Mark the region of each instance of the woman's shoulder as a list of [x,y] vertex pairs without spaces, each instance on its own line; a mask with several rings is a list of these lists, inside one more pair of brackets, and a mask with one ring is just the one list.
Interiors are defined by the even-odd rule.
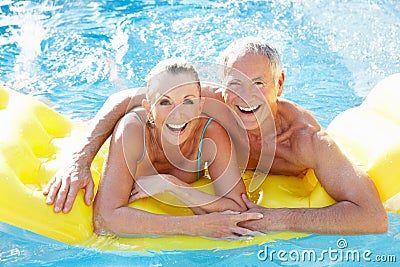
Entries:
[[138,107],[131,110],[124,115],[118,122],[116,126],[116,131],[122,133],[127,134],[133,134],[133,133],[137,134],[143,132],[143,131],[146,126],[146,116],[147,116],[145,111],[143,107]]
[[145,152],[146,134],[146,125],[141,115],[141,113],[138,109],[138,112],[131,111],[127,113],[120,119],[115,128],[112,137],[111,144],[113,144],[117,147],[128,148],[123,150],[124,156],[138,163],[143,157]]
[[144,123],[146,122],[147,118],[147,114],[146,110],[142,107],[135,107],[126,113],[124,117],[126,116],[129,117],[127,118],[134,117],[138,120]]

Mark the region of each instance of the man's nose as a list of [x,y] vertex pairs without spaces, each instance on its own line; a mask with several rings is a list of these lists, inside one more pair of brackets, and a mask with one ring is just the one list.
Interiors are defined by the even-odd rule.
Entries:
[[236,92],[243,100],[249,100],[254,93],[253,91],[254,89],[251,84],[244,84],[239,88],[241,89]]

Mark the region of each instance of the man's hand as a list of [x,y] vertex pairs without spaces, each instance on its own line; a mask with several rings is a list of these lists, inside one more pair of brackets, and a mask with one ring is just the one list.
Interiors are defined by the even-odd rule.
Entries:
[[196,218],[196,225],[193,225],[193,235],[204,236],[215,238],[235,238],[252,237],[261,234],[237,225],[240,223],[248,221],[255,221],[259,220],[264,217],[262,214],[253,212],[239,213],[241,212],[227,210],[223,212],[216,212],[204,215],[201,215]]
[[247,228],[256,231],[264,232],[268,232],[266,228],[267,228],[266,221],[269,218],[265,218],[265,216],[267,212],[267,208],[257,205],[248,199],[246,195],[244,194],[243,193],[242,198],[248,209],[245,213],[253,213],[262,214],[263,216],[261,220],[249,221],[248,222],[244,221],[239,224],[239,226]]
[[46,204],[51,205],[55,203],[54,208],[54,212],[58,213],[59,212],[68,213],[72,208],[73,204],[80,189],[85,189],[84,200],[87,206],[91,205],[94,194],[94,184],[90,170],[90,167],[81,167],[77,162],[73,162],[73,163],[62,169],[57,172],[49,182],[43,190],[43,195],[47,196]]

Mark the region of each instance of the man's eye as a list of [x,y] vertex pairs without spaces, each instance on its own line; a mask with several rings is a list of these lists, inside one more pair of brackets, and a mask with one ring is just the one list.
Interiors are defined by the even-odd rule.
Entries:
[[162,100],[158,103],[161,105],[169,105],[170,103],[170,101],[168,100]]
[[183,104],[194,104],[194,101],[190,99],[185,99],[183,102]]
[[253,84],[254,85],[260,88],[264,87],[265,83],[261,81],[257,81],[253,82]]

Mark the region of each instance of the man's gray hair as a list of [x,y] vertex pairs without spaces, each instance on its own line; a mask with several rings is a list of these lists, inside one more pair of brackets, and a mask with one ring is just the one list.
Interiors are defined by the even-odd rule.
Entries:
[[234,41],[222,52],[222,58],[224,66],[226,67],[229,60],[233,59],[234,60],[249,53],[256,55],[260,55],[264,56],[268,59],[274,79],[274,83],[277,84],[283,69],[281,61],[278,53],[276,49],[266,41],[260,38],[254,37],[244,37]]

